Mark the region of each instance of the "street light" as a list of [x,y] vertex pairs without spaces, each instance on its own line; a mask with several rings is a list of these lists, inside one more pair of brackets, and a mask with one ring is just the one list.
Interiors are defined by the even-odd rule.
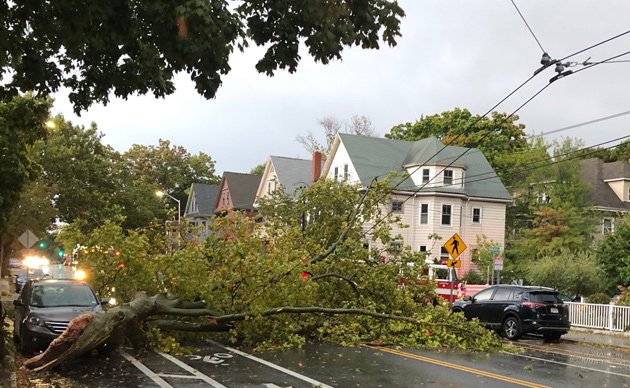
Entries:
[[155,192],[156,196],[160,197],[166,196],[177,202],[178,206],[178,218],[177,216],[178,223],[178,227],[182,228],[181,227],[181,203],[178,199],[163,191],[159,190]]

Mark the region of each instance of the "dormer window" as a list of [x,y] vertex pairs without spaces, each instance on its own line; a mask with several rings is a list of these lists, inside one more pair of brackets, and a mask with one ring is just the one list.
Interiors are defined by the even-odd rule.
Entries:
[[344,178],[343,176],[344,181],[348,181],[349,177],[349,168],[348,164],[344,164]]
[[453,185],[453,170],[444,170],[443,175],[443,183],[445,186],[449,185]]
[[429,183],[430,179],[430,169],[423,169],[422,172],[422,183],[425,184]]
[[334,169],[334,180],[337,181],[339,180],[339,169],[340,168],[336,167]]

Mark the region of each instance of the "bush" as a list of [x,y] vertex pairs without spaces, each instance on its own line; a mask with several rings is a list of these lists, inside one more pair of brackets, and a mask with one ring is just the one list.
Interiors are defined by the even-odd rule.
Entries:
[[486,284],[485,280],[480,273],[472,270],[468,272],[462,277],[462,281],[464,281],[468,284]]
[[609,304],[611,300],[611,297],[604,293],[595,293],[587,297],[587,301],[588,303],[601,304]]

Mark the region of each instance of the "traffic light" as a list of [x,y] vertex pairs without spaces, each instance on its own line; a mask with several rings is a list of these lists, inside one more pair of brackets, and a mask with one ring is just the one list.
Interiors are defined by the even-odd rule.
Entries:
[[57,253],[57,255],[59,258],[63,258],[65,253],[66,252],[62,249],[60,247]]
[[39,248],[42,249],[46,249],[47,245],[46,241],[40,241],[38,244]]

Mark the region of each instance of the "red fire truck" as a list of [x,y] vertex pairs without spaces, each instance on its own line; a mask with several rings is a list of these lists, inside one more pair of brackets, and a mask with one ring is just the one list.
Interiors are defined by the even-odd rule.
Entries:
[[428,273],[429,279],[435,280],[437,283],[436,294],[441,297],[451,302],[464,296],[465,294],[465,284],[458,279],[455,269],[442,264],[428,264]]

